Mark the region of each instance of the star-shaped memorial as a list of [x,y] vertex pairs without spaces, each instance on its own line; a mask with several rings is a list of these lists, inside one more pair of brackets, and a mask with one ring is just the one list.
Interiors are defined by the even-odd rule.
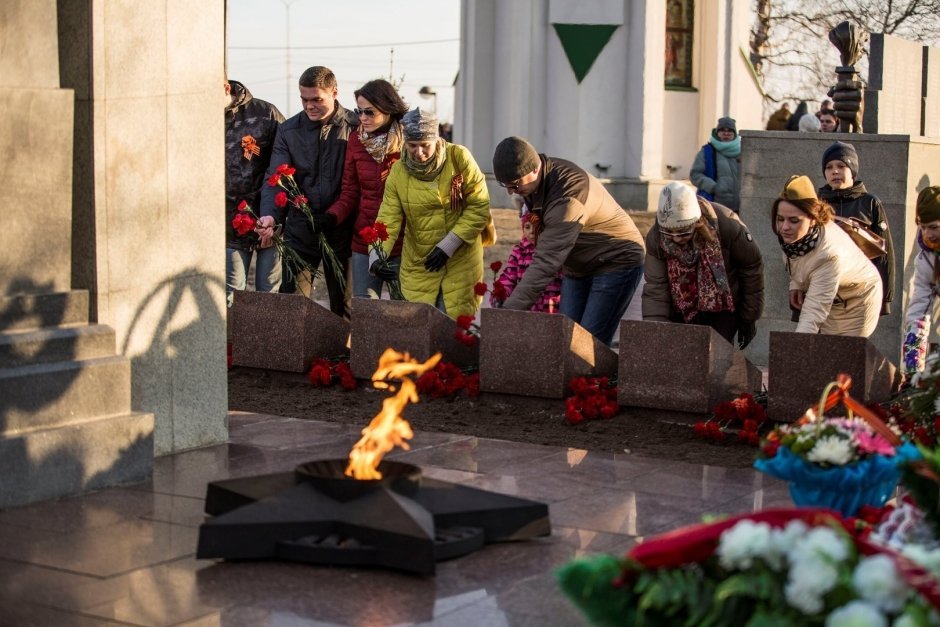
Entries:
[[485,543],[520,540],[551,534],[547,504],[422,477],[420,467],[386,460],[379,465],[383,480],[358,480],[343,476],[346,460],[323,460],[299,465],[295,471],[213,482],[208,485],[205,510],[211,517],[200,527],[197,558],[277,559],[327,565],[382,566],[423,575],[434,575],[436,561],[460,556],[482,547]]

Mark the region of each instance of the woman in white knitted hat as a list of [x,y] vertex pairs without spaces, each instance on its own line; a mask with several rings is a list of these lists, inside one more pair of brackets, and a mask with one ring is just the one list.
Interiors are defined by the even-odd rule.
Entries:
[[[438,119],[433,115],[414,108],[401,119],[405,142],[405,150],[401,160],[394,164],[386,181],[384,197],[376,219],[388,226],[388,238],[382,245],[389,255],[400,232],[404,231],[400,276],[402,292],[406,300],[434,305],[452,317],[475,314],[483,297],[475,292],[475,285],[483,280],[483,253],[482,234],[490,219],[489,198],[484,176],[468,149],[445,141],[438,133]],[[370,260],[373,273],[380,271],[374,252]]]
[[876,268],[853,241],[832,219],[833,210],[827,203],[817,198],[815,187],[806,175],[791,177],[771,209],[772,229],[778,236],[790,276],[789,301],[791,309],[800,311],[796,332],[868,337],[874,332],[878,322],[882,300],[882,280]]
[[646,242],[645,283],[642,296],[642,312],[644,320],[708,325],[731,343],[737,334],[738,347],[744,348],[756,334],[756,323],[762,313],[764,301],[763,265],[760,251],[747,229],[734,212],[723,206],[697,197],[693,189],[681,182],[669,182],[660,193],[656,222],[647,234]]

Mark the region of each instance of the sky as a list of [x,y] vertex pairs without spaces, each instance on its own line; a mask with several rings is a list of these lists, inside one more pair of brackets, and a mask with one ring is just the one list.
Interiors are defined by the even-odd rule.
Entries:
[[[323,65],[333,70],[339,83],[339,100],[347,109],[356,107],[353,91],[374,78],[392,79],[408,106],[433,109],[436,104],[440,121],[454,121],[454,83],[459,65],[460,0],[227,0],[227,72],[230,79],[240,81],[258,98],[271,102],[288,118],[300,110],[298,80],[301,73],[310,66]],[[436,97],[422,97],[418,92],[425,85],[437,93]],[[290,19],[289,79],[288,74],[288,11]]]

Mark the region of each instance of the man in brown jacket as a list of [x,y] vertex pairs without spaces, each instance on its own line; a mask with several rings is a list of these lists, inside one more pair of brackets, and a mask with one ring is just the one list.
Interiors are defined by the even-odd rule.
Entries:
[[493,157],[494,174],[499,184],[510,192],[523,197],[527,208],[540,217],[542,226],[532,263],[504,305],[508,309],[528,310],[561,269],[563,275],[559,311],[584,327],[602,342],[610,345],[643,273],[644,247],[642,237],[633,221],[597,179],[573,163],[538,153],[530,143],[519,137],[509,137],[499,143]]

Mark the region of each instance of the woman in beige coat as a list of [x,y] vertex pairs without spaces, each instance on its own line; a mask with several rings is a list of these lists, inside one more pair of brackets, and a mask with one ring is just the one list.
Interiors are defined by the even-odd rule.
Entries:
[[790,307],[800,312],[796,332],[868,337],[874,332],[879,318],[882,298],[881,278],[876,268],[842,229],[832,221],[832,208],[817,198],[813,184],[807,176],[792,176],[780,196],[774,203],[772,210],[772,228],[779,238],[790,277],[789,295]]

